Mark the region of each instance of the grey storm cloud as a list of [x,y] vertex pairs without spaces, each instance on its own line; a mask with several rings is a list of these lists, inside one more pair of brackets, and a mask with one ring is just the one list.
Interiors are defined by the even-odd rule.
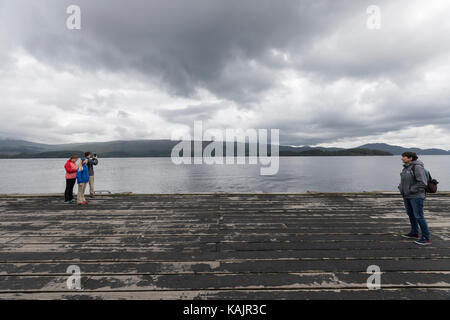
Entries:
[[170,120],[181,124],[192,125],[194,121],[199,120],[208,120],[223,107],[221,104],[216,104],[212,105],[201,104],[199,105],[188,106],[182,109],[168,110],[159,110],[159,115],[168,120]]
[[[270,50],[279,49],[293,54],[298,65],[315,65],[310,56],[304,63],[299,56],[310,48],[310,44],[336,26],[336,21],[343,21],[356,10],[364,12],[365,7],[363,3],[356,6],[354,1],[294,0],[273,1],[269,0],[230,0],[226,1],[208,0],[132,1],[102,0],[93,1],[81,0],[75,3],[81,7],[82,28],[78,33],[65,29],[65,9],[74,1],[54,0],[44,2],[16,1],[7,3],[4,14],[9,20],[9,31],[25,49],[40,59],[61,66],[73,64],[80,67],[139,73],[157,80],[174,94],[187,95],[193,94],[197,88],[206,88],[219,96],[242,102],[256,100],[260,92],[270,88],[274,82],[271,71],[275,69],[293,67],[289,64],[271,61]],[[253,61],[255,66],[248,65]]]
[[[440,88],[442,79],[426,72],[440,63],[448,69],[450,46],[449,41],[450,27],[441,20],[420,16],[421,8],[413,9],[418,1],[288,0],[128,0],[63,0],[29,1],[0,1],[0,76],[11,62],[7,52],[19,47],[40,61],[59,70],[84,70],[122,74],[153,83],[173,97],[193,98],[199,96],[199,90],[206,90],[222,101],[218,103],[204,102],[173,108],[160,107],[154,114],[169,122],[187,124],[197,120],[210,120],[221,110],[232,104],[243,111],[268,112],[250,124],[281,129],[283,143],[314,144],[383,133],[410,126],[435,125],[448,130],[450,120],[449,93]],[[128,112],[120,110],[125,102],[115,95],[81,97],[77,91],[59,96],[42,96],[38,100],[71,111],[88,106],[86,113],[99,115],[111,112],[124,121],[128,118]],[[282,81],[278,76],[280,72],[294,73],[325,91],[312,94],[299,87],[297,94],[309,96],[301,100],[287,100],[273,105],[269,111],[264,106]],[[366,27],[366,8],[374,2],[383,9],[382,30],[368,31]],[[68,30],[65,26],[67,17],[66,8],[73,3],[81,7],[82,30]],[[329,87],[344,78],[358,85],[334,89]],[[351,101],[346,99],[354,88],[363,88],[359,98]],[[115,125],[116,133],[126,135],[137,130]],[[371,90],[365,87],[376,81],[388,84]],[[428,83],[421,96],[421,80]],[[298,106],[298,113],[287,110]],[[413,17],[404,16],[404,12],[412,12]],[[440,15],[438,8],[432,14]]]

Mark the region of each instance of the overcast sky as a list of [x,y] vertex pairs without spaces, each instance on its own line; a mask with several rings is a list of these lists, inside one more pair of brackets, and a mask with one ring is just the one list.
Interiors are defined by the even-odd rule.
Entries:
[[[408,146],[450,148],[450,0],[328,0],[163,0],[151,1],[84,0],[0,1],[0,137],[51,143],[170,138],[174,130],[189,131],[195,120],[203,120],[206,128],[279,128],[281,144],[354,147],[368,142],[383,142]],[[66,9],[72,3],[81,7],[81,30],[68,30]],[[381,30],[371,30],[367,27],[368,5],[378,5],[381,11]]]

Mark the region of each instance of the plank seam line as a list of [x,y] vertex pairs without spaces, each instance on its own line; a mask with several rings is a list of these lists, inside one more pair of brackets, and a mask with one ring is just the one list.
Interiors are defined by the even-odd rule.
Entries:
[[437,261],[450,259],[450,256],[444,257],[437,256],[432,258],[428,257],[372,257],[356,258],[352,257],[338,258],[306,258],[298,259],[294,258],[290,259],[289,258],[271,259],[259,259],[255,258],[249,259],[229,259],[207,260],[197,260],[199,261],[191,260],[188,261],[184,260],[113,260],[109,259],[99,260],[9,260],[11,261],[6,260],[0,261],[0,264],[32,264],[39,263],[46,264],[69,263],[111,263],[181,263],[185,262],[189,263],[192,262],[196,263],[209,262],[232,263],[248,262],[283,261],[295,261],[300,262],[323,261],[337,260],[338,261],[355,261],[378,260],[390,260],[394,261],[403,260],[422,260],[426,261],[433,260]]
[[[334,274],[338,273],[349,274],[368,274],[364,271],[346,270],[307,270],[303,271],[297,271],[275,272],[270,271],[268,272],[249,271],[237,272],[184,272],[162,273],[88,273],[82,273],[81,277],[104,276],[158,276],[173,275],[177,276],[196,275],[282,275],[291,275],[314,274]],[[385,270],[379,273],[382,274],[400,274],[404,273],[417,274],[450,274],[450,269],[447,270]],[[0,277],[67,277],[67,273],[13,273],[11,274],[0,274]]]
[[[111,293],[115,292],[119,293],[136,292],[178,292],[189,291],[193,292],[200,291],[204,292],[211,291],[262,291],[322,291],[326,290],[339,291],[347,291],[354,290],[371,292],[372,290],[361,288],[363,287],[352,286],[354,287],[332,287],[308,288],[304,287],[300,288],[280,288],[272,287],[260,288],[256,287],[240,288],[219,288],[215,289],[195,288],[162,289],[146,290],[95,290],[66,291],[50,290],[24,290],[22,291],[18,290],[6,291],[0,290],[0,294],[23,293],[77,293],[82,294],[83,292],[88,293]],[[437,289],[446,290],[450,290],[450,286],[385,286],[380,290],[395,290],[401,289],[406,290],[413,289],[432,290]]]

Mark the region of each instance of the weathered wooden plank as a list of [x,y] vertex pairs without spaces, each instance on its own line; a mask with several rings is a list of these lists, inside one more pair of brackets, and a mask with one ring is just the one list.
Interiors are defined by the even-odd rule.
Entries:
[[[133,262],[107,262],[103,261],[89,262],[76,262],[84,274],[95,275],[116,274],[161,274],[204,273],[285,273],[308,272],[365,272],[369,265],[378,265],[383,272],[405,271],[450,271],[450,258],[432,259],[410,259],[387,260],[339,260],[330,262],[329,260],[284,260],[280,259],[219,261],[187,261],[167,262],[163,261]],[[34,263],[0,263],[0,275],[66,275],[67,268],[75,263],[61,262],[38,262]]]
[[[369,241],[380,240],[380,235],[388,235],[397,241],[404,239],[398,234],[331,234],[325,233],[319,234],[295,234],[291,235],[281,234],[250,234],[230,233],[223,235],[210,235],[178,234],[166,234],[154,235],[150,234],[144,235],[140,234],[132,235],[127,234],[107,235],[89,236],[76,234],[68,236],[63,232],[55,234],[45,234],[19,235],[0,236],[0,243],[14,242],[23,243],[87,243],[100,243],[111,244],[118,243],[139,242],[143,243],[152,242],[157,242],[161,243],[168,242],[172,243],[197,241],[198,242],[218,242],[235,243],[239,242],[254,243],[281,242],[296,242],[311,241],[316,242],[339,241],[345,242],[360,241]],[[306,235],[308,239],[304,240]]]
[[[2,253],[15,252],[68,252],[66,251],[79,252],[87,251],[94,252],[101,252],[106,250],[136,252],[153,252],[176,251],[220,251],[224,252],[231,251],[262,251],[295,250],[307,251],[316,250],[371,250],[375,249],[380,250],[388,250],[394,246],[398,249],[411,250],[418,250],[417,245],[410,241],[349,241],[345,242],[331,241],[321,241],[315,242],[306,240],[302,242],[262,243],[254,243],[240,242],[236,243],[218,242],[168,242],[163,243],[159,242],[148,242],[142,241],[110,244],[104,243],[64,243],[60,244],[56,243],[35,243],[11,242],[0,245]],[[435,241],[436,245],[445,244],[445,241]]]
[[[205,245],[215,243],[219,245],[221,250],[231,250],[236,247],[236,250],[257,250],[260,248],[278,250],[284,249],[297,250],[304,248],[311,249],[317,248],[320,249],[355,249],[367,246],[370,248],[381,248],[377,245],[386,246],[393,245],[402,248],[416,247],[411,245],[413,241],[406,240],[399,235],[389,237],[395,240],[378,240],[380,235],[367,236],[368,239],[362,239],[366,236],[340,238],[336,239],[330,236],[316,235],[315,239],[311,239],[305,240],[295,236],[291,237],[254,237],[250,236],[244,237],[231,237],[209,236],[197,236],[195,235],[163,237],[135,236],[124,235],[106,237],[108,236],[94,237],[95,236],[73,237],[20,236],[12,237],[0,237],[0,244],[3,244],[3,248],[16,248],[19,246],[32,245],[36,245],[61,247],[65,245],[75,245],[112,247],[117,246],[123,247],[128,246],[132,248],[136,246],[142,247],[154,245],[175,246],[184,246],[189,247],[195,244]],[[446,241],[438,238],[432,242],[437,245],[445,245]],[[389,239],[384,234],[382,239]],[[379,241],[379,244],[374,244],[374,240]],[[328,239],[316,239],[320,237]],[[402,244],[398,243],[402,240]]]
[[44,300],[57,299],[72,299],[79,300],[102,299],[115,300],[125,298],[136,300],[158,300],[162,299],[173,300],[177,300],[181,299],[186,300],[200,299],[231,300],[236,299],[247,300],[263,300],[274,299],[278,300],[289,299],[294,300],[317,299],[335,300],[368,299],[375,299],[379,300],[388,299],[407,299],[430,300],[448,300],[450,295],[450,289],[440,289],[435,288],[419,289],[414,288],[400,289],[393,289],[372,290],[358,289],[321,289],[317,290],[311,289],[305,289],[301,290],[297,289],[271,290],[205,290],[199,291],[195,290],[155,291],[127,291],[117,292],[107,291],[85,292],[81,291],[75,292],[42,292],[0,293],[0,299],[6,299],[10,300],[19,299],[40,299]]
[[95,252],[91,250],[75,250],[64,252],[0,252],[0,262],[17,261],[29,262],[30,261],[142,261],[181,261],[192,260],[190,261],[248,259],[252,260],[265,259],[318,259],[329,260],[331,264],[335,260],[343,260],[364,259],[368,260],[377,259],[420,258],[433,258],[437,259],[450,257],[450,248],[428,248],[422,250],[417,249],[403,250],[396,249],[386,250],[315,250],[288,250],[272,251],[268,250],[262,251],[227,251],[223,252],[219,251],[213,252],[198,251],[184,252],[149,252],[145,250],[138,252],[132,252],[125,250],[120,250],[113,252],[110,250],[106,250]]
[[[81,288],[85,291],[92,291],[99,290],[103,291],[140,290],[148,291],[155,290],[206,290],[229,289],[251,290],[262,289],[310,289],[367,288],[368,274],[355,272],[343,273],[338,272],[334,273],[322,272],[318,273],[282,273],[246,274],[187,274],[165,275],[123,275],[81,276]],[[398,288],[402,287],[425,288],[450,288],[450,272],[390,272],[381,274],[382,288]],[[51,276],[0,276],[0,292],[49,291],[67,291],[67,282],[68,276]]]

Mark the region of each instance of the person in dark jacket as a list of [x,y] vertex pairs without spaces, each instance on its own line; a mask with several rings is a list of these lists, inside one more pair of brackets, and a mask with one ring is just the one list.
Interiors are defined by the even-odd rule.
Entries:
[[77,169],[76,161],[78,160],[78,157],[74,155],[75,156],[71,156],[64,166],[66,173],[65,177],[66,179],[65,199],[65,203],[74,203],[75,201],[74,197],[73,196],[73,189],[76,181]]
[[[405,208],[411,224],[411,231],[407,234],[403,235],[404,238],[415,239],[417,244],[423,245],[427,245],[431,244],[430,238],[430,234],[426,220],[424,216],[424,203],[426,196],[426,190],[428,178],[422,161],[418,160],[418,155],[414,152],[404,152],[402,155],[403,169],[400,175],[401,179],[399,187],[400,192],[403,197]],[[421,232],[421,236],[419,239],[419,226]]]
[[98,160],[97,155],[94,155],[94,157],[91,156],[91,152],[85,152],[85,158],[81,159],[84,160],[88,159],[87,160],[87,165],[89,172],[89,193],[91,197],[94,197],[95,195],[94,184],[94,166],[98,164]]

